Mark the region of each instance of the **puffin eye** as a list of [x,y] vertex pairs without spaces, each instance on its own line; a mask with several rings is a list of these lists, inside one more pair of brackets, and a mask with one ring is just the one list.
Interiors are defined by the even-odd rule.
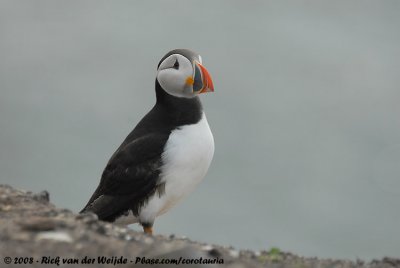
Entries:
[[177,58],[173,66],[173,68],[178,70],[179,68],[179,63]]

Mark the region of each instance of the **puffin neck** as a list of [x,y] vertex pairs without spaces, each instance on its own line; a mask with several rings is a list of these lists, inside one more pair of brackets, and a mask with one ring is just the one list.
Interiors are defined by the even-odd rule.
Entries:
[[156,94],[157,104],[164,106],[168,108],[185,111],[188,112],[200,113],[201,114],[203,110],[199,97],[197,96],[193,98],[176,97],[169,94],[164,90],[156,79],[156,84],[155,88]]

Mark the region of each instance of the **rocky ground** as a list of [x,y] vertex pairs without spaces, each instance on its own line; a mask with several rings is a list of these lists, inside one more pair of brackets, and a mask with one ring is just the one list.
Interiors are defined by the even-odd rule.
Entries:
[[172,236],[150,236],[124,228],[120,228],[111,224],[99,221],[94,214],[77,215],[68,210],[57,208],[49,202],[49,195],[46,191],[36,194],[29,192],[18,190],[6,185],[0,185],[0,267],[138,267],[176,267],[178,262],[181,266],[198,267],[289,267],[297,268],[310,267],[327,267],[400,267],[400,259],[385,258],[367,263],[360,261],[354,262],[346,260],[323,260],[315,258],[303,258],[290,253],[282,252],[277,249],[259,252],[245,251],[239,251],[232,248],[200,243]]

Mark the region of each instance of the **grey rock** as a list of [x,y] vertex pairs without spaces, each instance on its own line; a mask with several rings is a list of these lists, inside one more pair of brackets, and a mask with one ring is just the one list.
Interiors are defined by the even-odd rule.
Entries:
[[[70,264],[62,267],[111,267],[119,261],[127,261],[122,267],[177,267],[176,262],[180,261],[183,267],[228,267],[233,268],[250,267],[294,268],[309,267],[327,268],[336,267],[350,268],[357,267],[373,268],[388,267],[400,267],[400,259],[390,258],[384,258],[380,260],[374,260],[368,263],[361,260],[356,261],[309,258],[300,257],[294,254],[277,250],[269,251],[262,250],[257,252],[213,245],[197,243],[185,237],[155,235],[151,236],[125,228],[121,228],[98,220],[95,214],[89,213],[77,215],[65,209],[59,209],[49,202],[49,195],[46,191],[36,194],[14,189],[7,185],[0,185],[0,267],[18,267],[14,264],[8,265],[4,263],[4,257],[32,257],[35,261],[25,267],[61,267],[56,264],[43,264],[41,258],[48,256],[60,256],[60,258],[78,258],[79,264]],[[80,263],[85,259],[95,260],[94,265]],[[109,263],[98,263],[98,257],[105,257]],[[152,262],[165,262],[164,264],[158,263],[148,264]]]
[[33,199],[36,201],[42,202],[46,203],[50,201],[50,196],[48,192],[46,191],[40,191],[42,192],[33,195]]

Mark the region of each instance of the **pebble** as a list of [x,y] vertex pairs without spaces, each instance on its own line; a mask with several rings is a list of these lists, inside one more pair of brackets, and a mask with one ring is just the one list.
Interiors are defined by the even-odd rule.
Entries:
[[238,258],[239,256],[239,251],[231,249],[230,251],[229,249],[229,255],[234,258]]
[[56,229],[57,225],[60,225],[55,221],[48,218],[43,217],[33,217],[27,219],[22,222],[18,222],[19,226],[20,225],[23,230],[32,231],[48,231]]
[[32,195],[33,199],[37,201],[46,203],[49,202],[50,199],[49,194],[47,191],[41,191],[40,193],[34,194]]
[[132,240],[132,236],[127,234],[124,236],[124,240],[128,241]]
[[150,237],[145,237],[143,240],[144,243],[147,244],[152,244],[154,241],[155,240]]
[[214,248],[208,251],[209,255],[215,258],[223,256],[222,255],[221,253],[218,249]]
[[1,205],[0,207],[0,211],[6,212],[11,210],[12,206],[10,205]]
[[210,245],[204,245],[204,247],[203,245],[201,249],[205,251],[210,251],[214,248]]
[[36,237],[36,240],[40,241],[41,240],[55,240],[55,241],[71,243],[73,240],[71,236],[68,233],[64,232],[59,232],[49,231],[47,232],[43,232],[39,233]]

